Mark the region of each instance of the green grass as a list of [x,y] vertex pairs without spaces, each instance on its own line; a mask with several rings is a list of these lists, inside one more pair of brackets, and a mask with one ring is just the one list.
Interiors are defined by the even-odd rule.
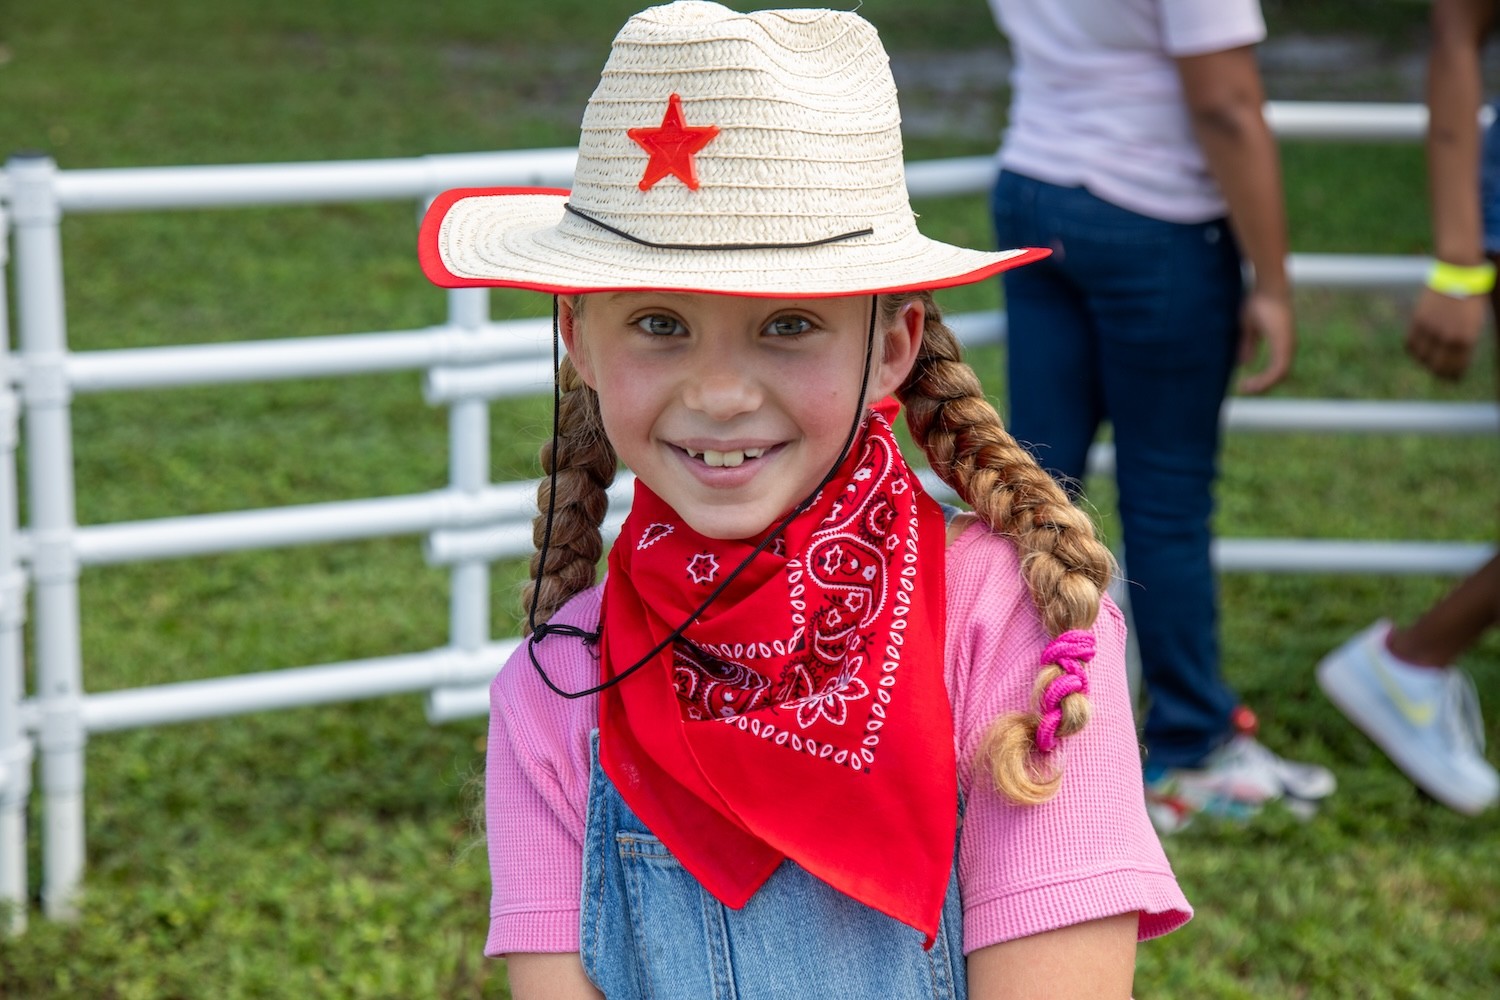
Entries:
[[[503,968],[478,958],[487,916],[488,877],[468,819],[482,759],[483,720],[430,727],[413,697],[95,736],[88,748],[88,880],[78,923],[52,924],[35,911],[25,937],[0,941],[0,996],[33,998],[504,997]],[[567,144],[613,32],[634,2],[554,0],[551,4],[230,2],[129,4],[75,1],[11,6],[0,24],[0,144],[49,150],[64,168],[378,157]],[[1310,667],[1322,653],[1379,613],[1410,618],[1444,590],[1446,579],[1249,574],[1223,580],[1225,672],[1261,714],[1268,742],[1337,769],[1342,788],[1327,810],[1308,823],[1277,812],[1248,829],[1197,826],[1167,845],[1198,918],[1182,931],[1141,948],[1138,997],[1487,997],[1500,980],[1500,840],[1494,816],[1469,822],[1424,800],[1315,692]],[[421,327],[442,320],[444,299],[416,271],[411,205],[362,204],[69,218],[64,225],[71,343],[80,350]],[[417,374],[81,397],[74,404],[81,523],[413,492],[446,480],[446,414],[422,404]],[[94,691],[426,649],[447,639],[447,575],[423,564],[416,538],[87,570],[81,586],[86,687]],[[1494,439],[1243,434],[1227,443],[1218,525],[1224,535],[1491,540],[1500,480]],[[1298,250],[1420,252],[1427,246],[1421,155],[1415,147],[1303,145],[1285,150],[1293,235]],[[1303,349],[1282,397],[1489,400],[1495,395],[1493,343],[1460,385],[1434,383],[1400,354],[1405,297],[1304,292],[1298,299]],[[867,0],[893,51],[998,46],[983,2]],[[1424,4],[1265,4],[1275,30],[1374,30],[1391,40],[1420,31]],[[496,406],[494,479],[531,475],[549,412],[544,399]],[[990,240],[982,197],[919,204],[927,232],[977,246]],[[1492,636],[1465,660],[1490,700],[1490,741],[1500,740],[1500,640]],[[911,142],[914,157],[985,153],[996,134],[991,129]],[[496,570],[493,631],[512,633],[518,568]],[[944,295],[952,310],[994,308],[994,283]],[[536,296],[495,295],[497,317],[544,310]],[[32,802],[31,873],[39,875],[40,805]],[[974,358],[1001,397],[997,350]],[[1116,531],[1105,483],[1093,495],[1106,532]]]

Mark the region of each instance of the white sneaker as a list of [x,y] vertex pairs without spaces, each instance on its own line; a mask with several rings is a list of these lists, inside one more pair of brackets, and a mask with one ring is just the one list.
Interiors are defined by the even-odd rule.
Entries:
[[1459,669],[1412,666],[1394,657],[1385,646],[1391,622],[1381,619],[1326,656],[1317,667],[1317,680],[1325,695],[1421,789],[1454,810],[1473,816],[1494,804],[1500,796],[1500,776],[1484,756],[1484,733],[1476,691],[1468,675]]
[[1210,754],[1199,768],[1172,768],[1158,774],[1148,774],[1146,784],[1147,811],[1159,833],[1168,834],[1185,828],[1197,814],[1244,821],[1257,815],[1265,803],[1285,798],[1289,807],[1302,816],[1316,809],[1315,801],[1333,794],[1337,783],[1331,771],[1318,765],[1290,761],[1279,757],[1246,732],[1240,732]]
[[1265,776],[1261,780],[1275,783],[1279,793],[1291,798],[1310,802],[1330,797],[1337,789],[1336,777],[1328,768],[1316,764],[1294,761],[1276,755],[1257,740],[1247,735],[1239,735],[1218,752],[1231,751],[1241,762],[1239,766]]

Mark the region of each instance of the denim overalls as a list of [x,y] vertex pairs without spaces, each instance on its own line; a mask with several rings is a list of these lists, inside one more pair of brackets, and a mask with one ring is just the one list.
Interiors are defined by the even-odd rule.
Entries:
[[590,792],[583,866],[581,953],[587,975],[612,1000],[967,1000],[956,862],[950,878],[940,926],[933,948],[923,951],[919,932],[841,894],[786,860],[741,910],[730,909],[709,895],[632,813],[598,763],[597,732],[592,739]]

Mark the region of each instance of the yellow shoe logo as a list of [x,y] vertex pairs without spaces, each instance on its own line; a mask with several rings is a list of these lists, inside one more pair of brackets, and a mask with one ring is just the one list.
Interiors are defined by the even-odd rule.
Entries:
[[1411,699],[1401,688],[1399,684],[1391,674],[1382,657],[1372,653],[1370,657],[1375,666],[1377,679],[1387,695],[1406,719],[1415,727],[1422,728],[1430,726],[1436,716],[1436,706],[1431,702],[1421,702]]

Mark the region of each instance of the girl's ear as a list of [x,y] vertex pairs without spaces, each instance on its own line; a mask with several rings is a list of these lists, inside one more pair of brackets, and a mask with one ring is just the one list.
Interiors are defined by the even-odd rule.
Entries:
[[570,297],[561,297],[558,302],[558,320],[559,332],[568,355],[584,383],[591,388],[597,388],[593,370],[586,351],[582,346],[581,325],[581,309],[577,299]]
[[920,350],[925,322],[925,304],[914,298],[900,306],[894,321],[882,331],[883,343],[876,346],[881,349],[878,366],[872,375],[870,399],[880,399],[893,393],[906,381]]

